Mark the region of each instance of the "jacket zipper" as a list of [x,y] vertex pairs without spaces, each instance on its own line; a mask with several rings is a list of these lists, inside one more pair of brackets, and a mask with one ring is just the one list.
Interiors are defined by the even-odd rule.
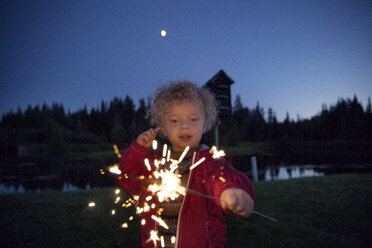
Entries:
[[[188,196],[187,189],[189,188],[189,184],[191,176],[192,176],[192,171],[194,170],[191,170],[189,175],[186,187],[186,194],[182,202],[181,207],[179,213],[177,225],[176,239],[175,246],[176,248],[178,247],[179,235],[179,230],[181,215],[184,203],[186,199],[187,194]],[[196,152],[194,152],[192,160],[192,163],[193,165],[196,157]]]

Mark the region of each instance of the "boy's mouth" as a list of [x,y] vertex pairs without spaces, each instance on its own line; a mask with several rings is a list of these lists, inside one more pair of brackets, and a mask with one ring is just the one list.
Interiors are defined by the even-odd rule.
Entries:
[[183,134],[178,137],[183,141],[189,141],[191,139],[191,135],[185,134]]

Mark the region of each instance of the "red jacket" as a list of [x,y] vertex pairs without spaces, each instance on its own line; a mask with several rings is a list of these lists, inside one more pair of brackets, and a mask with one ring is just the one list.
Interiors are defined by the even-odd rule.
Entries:
[[[222,209],[219,201],[200,196],[196,194],[187,193],[183,201],[180,211],[176,241],[177,248],[190,248],[225,247],[226,239],[226,225],[224,219],[224,210]],[[190,171],[187,188],[200,193],[214,197],[219,198],[223,191],[230,188],[239,188],[245,190],[254,200],[255,196],[253,187],[248,178],[242,173],[234,169],[231,165],[225,158],[213,159],[208,149],[203,151],[195,152],[193,158],[193,163],[204,157],[206,160]],[[133,176],[138,176],[143,175],[147,176],[151,174],[147,169],[143,163],[144,159],[148,157],[150,161],[161,157],[161,151],[156,151],[148,156],[149,149],[144,147],[134,141],[124,152],[120,162],[120,168],[123,176],[119,180],[119,184],[125,188],[132,195],[138,195],[143,202],[145,197],[151,194],[147,191],[148,181],[135,179]],[[156,230],[157,223],[151,219],[151,215],[156,215],[156,209],[151,209],[150,212],[142,213],[141,217],[146,220],[146,224],[141,226],[141,247],[154,247],[153,241],[145,242],[149,240],[151,230]],[[159,242],[156,247],[161,247]]]

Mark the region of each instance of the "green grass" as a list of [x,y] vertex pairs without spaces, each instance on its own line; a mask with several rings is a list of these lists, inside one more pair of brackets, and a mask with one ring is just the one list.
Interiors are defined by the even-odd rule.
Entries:
[[[371,247],[372,240],[370,233],[372,229],[372,174],[352,174],[344,175],[296,179],[284,181],[258,182],[254,184],[257,196],[255,203],[255,210],[280,220],[275,222],[254,215],[246,219],[238,218],[234,216],[226,216],[228,227],[228,247]],[[116,215],[112,216],[111,211],[116,205],[117,209],[121,208],[113,202],[114,196],[113,189],[101,189],[103,190],[82,191],[65,193],[51,191],[47,192],[18,194],[0,195],[0,247],[139,247],[139,218],[137,217],[131,222],[128,229],[121,229],[120,224],[128,220],[129,215],[133,215],[133,209],[123,209]],[[96,207],[92,208],[87,207],[90,201],[96,201]]]

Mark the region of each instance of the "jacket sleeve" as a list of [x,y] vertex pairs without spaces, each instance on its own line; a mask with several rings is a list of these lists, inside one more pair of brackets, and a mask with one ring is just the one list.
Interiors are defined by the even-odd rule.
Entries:
[[145,181],[138,178],[140,176],[148,176],[149,172],[148,171],[143,163],[144,159],[146,158],[148,153],[150,149],[142,146],[134,140],[131,144],[123,153],[120,162],[121,177],[119,177],[118,182],[119,185],[126,189],[126,191],[132,195],[140,195],[141,192],[147,188]]
[[[255,195],[254,189],[252,184],[246,175],[239,171],[234,168],[229,161],[224,158],[218,159],[212,159],[211,162],[208,178],[208,185],[210,185],[210,194],[218,199],[220,198],[223,191],[230,188],[236,188],[241,189],[247,192],[254,201]],[[219,199],[215,201],[217,205],[221,206]],[[226,212],[230,213],[229,211]]]

